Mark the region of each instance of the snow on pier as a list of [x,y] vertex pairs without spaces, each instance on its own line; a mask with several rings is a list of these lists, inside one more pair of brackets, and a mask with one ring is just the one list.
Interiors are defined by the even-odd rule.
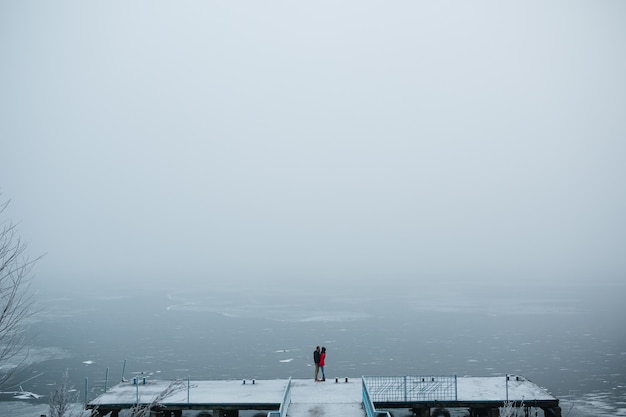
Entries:
[[211,410],[215,416],[225,417],[238,416],[239,410],[266,410],[271,417],[335,416],[352,417],[376,416],[379,411],[397,408],[410,408],[419,416],[429,416],[431,409],[444,407],[453,408],[468,408],[475,411],[476,415],[497,416],[498,407],[502,407],[506,400],[543,409],[545,417],[561,417],[559,401],[545,390],[521,376],[481,377],[433,377],[373,377],[329,379],[323,383],[307,379],[182,381],[135,380],[118,384],[85,405],[96,416],[110,415],[118,417],[120,410],[141,407],[148,408],[166,417],[181,417],[183,410]]

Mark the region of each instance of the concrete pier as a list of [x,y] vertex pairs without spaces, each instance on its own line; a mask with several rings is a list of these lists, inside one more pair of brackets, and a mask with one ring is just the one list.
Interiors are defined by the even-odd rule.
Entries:
[[516,407],[534,407],[542,409],[545,417],[561,417],[559,401],[536,384],[520,376],[482,377],[430,376],[418,376],[380,377],[365,376],[358,378],[330,378],[325,382],[317,382],[310,379],[244,380],[202,381],[165,381],[127,382],[117,385],[86,404],[86,408],[91,410],[94,417],[112,416],[117,417],[122,409],[150,409],[153,416],[166,417],[181,417],[184,410],[211,411],[214,417],[237,417],[242,410],[252,410],[261,411],[269,417],[336,417],[375,417],[388,415],[387,411],[399,410],[412,411],[417,417],[445,416],[447,408],[466,408],[472,417],[498,417],[500,408],[507,402]]

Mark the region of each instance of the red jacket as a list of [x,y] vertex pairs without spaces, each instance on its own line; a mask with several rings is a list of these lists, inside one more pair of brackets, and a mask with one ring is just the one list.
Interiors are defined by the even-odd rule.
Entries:
[[319,366],[325,366],[325,359],[326,353],[324,352],[325,353],[321,353],[320,357]]

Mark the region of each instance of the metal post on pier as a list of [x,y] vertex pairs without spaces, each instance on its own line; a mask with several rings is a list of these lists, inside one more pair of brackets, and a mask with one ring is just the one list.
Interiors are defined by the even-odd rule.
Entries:
[[404,387],[404,401],[407,401],[407,394],[408,396],[407,389],[407,376],[405,375],[403,379]]
[[106,368],[105,379],[105,383],[104,390],[105,394],[107,392],[108,382],[109,371],[109,367]]
[[510,375],[506,374],[506,400],[508,404],[509,398],[509,393],[508,386],[509,376]]
[[88,400],[88,377],[86,377],[85,380],[85,388],[84,397],[84,403],[87,404]]
[[121,378],[122,382],[124,381],[124,377],[126,365],[127,360],[125,359],[124,359],[122,372],[122,376]]

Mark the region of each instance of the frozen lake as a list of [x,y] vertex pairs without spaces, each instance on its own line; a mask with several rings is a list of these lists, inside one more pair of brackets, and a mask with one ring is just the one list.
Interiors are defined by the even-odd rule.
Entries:
[[292,295],[286,288],[271,289],[263,293],[221,290],[205,292],[173,288],[150,288],[115,292],[111,289],[39,293],[42,312],[30,325],[32,340],[28,366],[15,381],[24,389],[44,396],[38,400],[16,400],[5,394],[0,403],[1,415],[27,416],[46,412],[48,396],[66,368],[82,401],[86,380],[90,399],[102,392],[108,367],[109,386],[136,375],[157,379],[239,379],[312,378],[312,350],[317,344],[328,347],[326,376],[446,374],[492,376],[514,373],[523,375],[561,399],[564,416],[626,416],[626,335],[620,322],[625,313],[622,288],[508,288],[504,293],[495,288],[454,287],[444,294],[432,290],[402,291],[395,289],[373,295],[363,291]]

